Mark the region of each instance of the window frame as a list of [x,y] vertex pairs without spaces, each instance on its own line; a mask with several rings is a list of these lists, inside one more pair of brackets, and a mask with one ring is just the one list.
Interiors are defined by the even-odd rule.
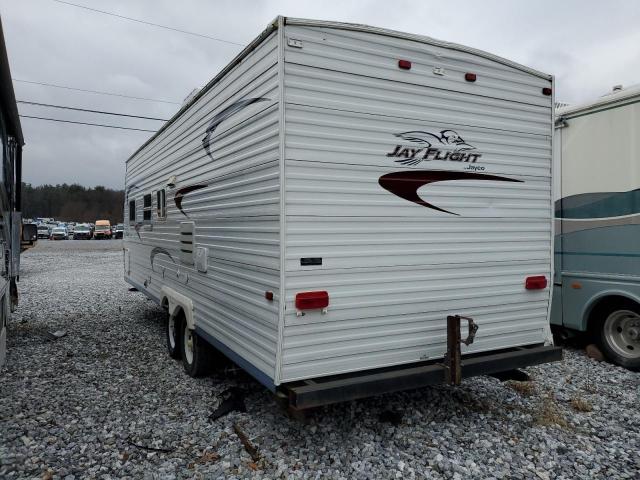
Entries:
[[158,220],[166,220],[167,216],[166,199],[166,189],[161,189],[156,192],[156,216]]
[[143,195],[143,222],[147,222],[147,223],[151,222],[152,218],[152,211],[153,207],[152,192],[147,194]]
[[128,204],[129,212],[129,223],[131,224],[136,222],[137,218],[136,199],[131,199],[133,200],[129,200]]

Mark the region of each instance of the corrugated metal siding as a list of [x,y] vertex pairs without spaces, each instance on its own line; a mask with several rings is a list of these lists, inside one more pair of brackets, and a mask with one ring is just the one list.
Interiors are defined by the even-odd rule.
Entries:
[[[523,282],[528,275],[551,275],[551,99],[540,92],[550,82],[485,58],[406,40],[359,32],[297,26],[286,28],[286,37],[302,41],[302,48],[285,47],[286,155],[286,309],[282,363],[282,382],[442,357],[446,348],[445,316],[455,313],[472,316],[480,325],[476,343],[462,351],[472,352],[545,342],[550,291],[525,291]],[[416,170],[464,171],[470,163],[432,160],[405,167],[386,155],[398,145],[418,146],[393,134],[415,130],[436,132],[452,128],[482,155],[474,166],[484,166],[483,174],[500,175],[522,182],[461,180],[430,184],[419,189],[421,198],[458,216],[431,210],[394,195],[377,184],[381,176],[392,172]],[[297,317],[293,300],[297,291],[328,290],[331,302],[327,313],[311,312]],[[300,257],[323,257],[322,266],[301,267]],[[410,72],[397,69],[398,58],[413,61]],[[464,72],[478,73],[475,85],[464,81]],[[445,76],[433,75],[433,67],[445,68]]]
[[[132,223],[125,226],[125,247],[130,249],[131,273],[130,278],[159,298],[161,286],[166,285],[191,298],[194,303],[196,325],[228,347],[270,378],[275,379],[280,293],[279,213],[280,214],[278,45],[275,33],[191,106],[171,125],[127,162],[127,188],[131,190],[124,209],[128,219],[128,200],[137,199],[137,222],[142,221],[142,196],[166,187],[169,177],[176,175],[176,187],[167,190],[168,217],[165,221],[155,218],[156,199],[153,195],[153,221],[140,229],[138,236]],[[195,246],[208,248],[208,272],[202,273],[179,261],[179,225],[181,221],[195,221]],[[216,128],[212,149],[213,160],[204,150],[202,141],[210,122],[215,115],[239,100],[263,96],[268,99],[245,108]],[[207,186],[183,196],[182,203],[183,214],[176,206],[175,195],[180,189],[191,185]],[[156,255],[151,271],[150,256],[153,247],[166,248],[174,260],[163,254]],[[274,291],[274,302],[267,301],[263,295],[266,290]]]

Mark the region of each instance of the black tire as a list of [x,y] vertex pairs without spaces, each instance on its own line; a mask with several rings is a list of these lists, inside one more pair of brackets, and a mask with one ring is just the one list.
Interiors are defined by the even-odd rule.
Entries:
[[185,372],[192,377],[201,377],[211,372],[213,360],[212,350],[205,340],[201,337],[193,330],[189,329],[186,320],[182,324],[182,361]]
[[640,370],[640,306],[632,302],[620,302],[614,306],[601,310],[598,315],[596,340],[604,355],[610,362],[632,370]]
[[182,330],[183,318],[180,316],[172,316],[167,313],[165,323],[165,333],[167,349],[169,356],[174,359],[180,359],[182,356]]

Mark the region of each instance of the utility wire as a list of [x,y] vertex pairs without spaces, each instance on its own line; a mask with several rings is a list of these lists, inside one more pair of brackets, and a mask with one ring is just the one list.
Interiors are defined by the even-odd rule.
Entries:
[[183,30],[176,28],[154,23],[109,12],[77,4],[62,0],[53,0],[54,2],[88,10],[94,12],[112,16],[122,19],[169,30],[198,37],[238,46],[244,46],[243,44],[207,35]]
[[141,100],[151,101],[170,104],[181,105],[181,102],[176,102],[158,99],[149,98],[143,97],[139,97],[109,92],[100,91],[84,89],[73,87],[42,82],[38,82],[34,81],[12,78],[13,81],[25,83],[45,86],[58,88],[62,89],[79,91],[83,92],[127,98]]
[[155,133],[157,131],[155,130],[142,129],[129,127],[124,127],[112,125],[101,124],[82,122],[74,121],[58,119],[42,117],[25,115],[18,115],[23,118],[27,118],[58,122],[76,124],[109,128],[147,132]]
[[17,100],[17,103],[61,109],[77,111],[94,113],[108,115],[127,117],[134,118],[150,120],[159,121],[167,121],[167,119],[152,117],[142,116],[120,113],[97,110],[87,109],[65,106],[34,102],[29,101]]

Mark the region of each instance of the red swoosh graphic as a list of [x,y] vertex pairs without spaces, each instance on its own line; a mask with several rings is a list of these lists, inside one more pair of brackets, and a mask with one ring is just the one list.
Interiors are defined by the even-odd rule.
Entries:
[[388,191],[404,199],[425,207],[453,215],[459,215],[436,206],[423,200],[417,193],[418,189],[425,185],[436,182],[455,180],[484,180],[514,182],[523,182],[519,180],[506,177],[470,172],[434,171],[422,170],[409,170],[411,171],[397,172],[384,175],[379,178],[379,184]]

